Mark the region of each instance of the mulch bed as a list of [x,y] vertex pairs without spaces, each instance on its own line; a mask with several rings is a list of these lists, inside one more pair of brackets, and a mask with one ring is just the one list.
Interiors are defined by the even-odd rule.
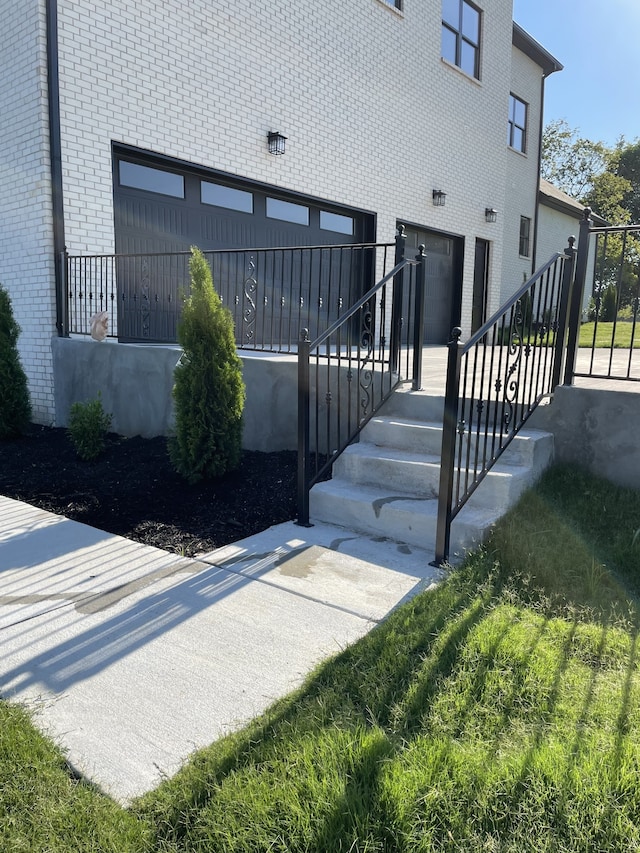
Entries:
[[105,452],[95,461],[86,462],[79,459],[65,429],[32,425],[25,436],[0,443],[0,493],[100,529],[186,556],[195,556],[261,531],[274,524],[294,519],[296,510],[296,451],[269,453],[244,451],[239,469],[216,480],[190,485],[171,468],[165,438],[126,438],[115,435],[108,435]]

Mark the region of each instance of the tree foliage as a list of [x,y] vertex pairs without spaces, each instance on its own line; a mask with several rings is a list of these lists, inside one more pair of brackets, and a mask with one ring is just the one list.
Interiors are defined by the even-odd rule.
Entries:
[[541,176],[579,202],[593,187],[594,178],[609,169],[611,163],[612,151],[600,142],[593,142],[579,136],[579,131],[571,128],[565,120],[557,120],[549,123],[543,130]]
[[622,202],[629,212],[632,224],[640,224],[640,139],[634,143],[621,148],[617,168],[618,175],[629,182],[629,186],[623,198]]
[[0,283],[0,439],[10,438],[20,434],[25,430],[31,419],[31,406],[26,375],[21,364],[17,343],[21,328],[14,319],[11,301],[8,293]]
[[[628,145],[622,137],[613,148],[582,138],[577,130],[571,129],[564,120],[551,122],[544,130],[541,175],[581,203],[589,207],[611,225],[623,225],[640,222],[640,140]],[[637,306],[639,292],[640,242],[634,233],[613,233],[597,239],[593,291],[594,303],[599,317],[615,315],[617,310]]]
[[241,457],[242,417],[245,395],[241,361],[237,356],[232,315],[222,304],[214,288],[210,269],[203,254],[193,247],[190,261],[191,293],[184,306],[177,334],[183,353],[175,372],[174,396],[176,420],[176,431],[170,443],[171,460],[176,470],[190,482],[219,476],[238,466]]

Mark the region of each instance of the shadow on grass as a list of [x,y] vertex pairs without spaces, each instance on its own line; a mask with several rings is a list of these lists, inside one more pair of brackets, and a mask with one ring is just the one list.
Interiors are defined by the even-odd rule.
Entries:
[[[636,525],[640,525],[640,501],[602,490],[597,500],[604,501],[603,519],[593,520],[593,499],[576,508],[593,482],[576,470],[550,472],[534,495],[508,518],[486,550],[475,555],[435,591],[423,594],[395,612],[369,635],[317,670],[300,691],[277,704],[247,729],[200,753],[183,771],[135,804],[141,816],[163,829],[161,839],[192,849],[203,843],[195,827],[230,775],[282,760],[288,766],[297,762],[288,751],[302,732],[312,737],[333,729],[355,734],[364,727],[373,734],[346,775],[343,788],[326,803],[323,816],[300,850],[323,850],[330,839],[336,849],[402,850],[414,843],[420,826],[450,834],[452,850],[456,833],[476,831],[484,838],[520,833],[529,850],[537,847],[522,816],[538,808],[541,816],[549,809],[547,830],[557,839],[570,837],[576,802],[593,800],[593,812],[584,807],[586,835],[598,836],[598,814],[611,814],[619,794],[617,777],[629,778],[629,731],[637,709],[637,631],[629,628],[638,622],[634,551],[621,547],[604,561],[612,512],[623,529],[638,507]],[[430,815],[425,799],[447,774],[461,805],[457,815],[447,800]],[[416,777],[396,802],[380,792],[391,765]],[[594,725],[598,739],[595,779],[601,780],[602,796],[577,781],[592,743]],[[598,703],[609,678],[614,685],[609,704],[611,722],[598,729]],[[482,755],[475,770],[460,769],[461,751],[481,732],[475,748]],[[410,758],[428,741],[431,766],[422,781]],[[608,646],[623,626],[630,644],[617,653]],[[493,788],[488,786],[477,804],[473,797],[483,788],[482,773],[491,771]],[[534,676],[541,659],[546,667],[542,684]],[[619,688],[615,685],[623,666],[625,672]],[[491,696],[497,677],[501,689]],[[593,558],[602,569],[592,573]],[[558,742],[548,745],[551,730]],[[285,849],[274,839],[272,850]],[[582,672],[577,688],[572,682]]]

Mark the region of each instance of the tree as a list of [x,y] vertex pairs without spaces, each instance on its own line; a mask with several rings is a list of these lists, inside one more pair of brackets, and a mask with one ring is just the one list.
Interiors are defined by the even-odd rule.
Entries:
[[193,247],[190,261],[191,293],[184,306],[177,334],[183,353],[176,369],[173,393],[175,402],[176,428],[169,445],[170,456],[175,469],[190,482],[218,476],[238,466],[241,457],[242,417],[245,395],[241,360],[237,356],[232,315],[222,304],[214,288],[210,269],[202,253]]
[[577,130],[570,128],[566,120],[556,120],[548,124],[543,130],[542,149],[541,176],[576,200],[581,201],[585,195],[593,189],[595,177],[609,170],[615,152],[600,142],[594,142],[580,137]]
[[630,223],[631,215],[625,203],[625,199],[631,189],[631,185],[628,180],[608,170],[593,177],[591,189],[579,200],[596,212],[604,219],[613,224],[622,225]]
[[21,364],[17,344],[20,328],[14,318],[9,294],[0,283],[0,438],[4,439],[13,437],[20,434],[25,430],[31,419],[31,408],[26,375]]
[[630,221],[634,224],[640,224],[640,139],[634,143],[621,147],[617,168],[617,174],[628,181],[629,187],[623,198],[623,203],[630,213]]

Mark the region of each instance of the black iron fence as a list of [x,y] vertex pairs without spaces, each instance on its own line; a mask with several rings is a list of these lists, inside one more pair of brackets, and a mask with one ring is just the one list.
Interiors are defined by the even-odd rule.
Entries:
[[[594,227],[587,208],[581,227],[571,320],[565,384],[571,384],[574,377],[587,377],[593,379],[640,381],[640,232],[640,225]],[[585,294],[591,296],[586,303]]]
[[[238,348],[285,352],[295,351],[303,327],[312,338],[329,327],[373,285],[377,278],[385,275],[394,259],[395,243],[242,250],[205,251],[217,292],[233,316]],[[66,333],[90,334],[91,318],[98,312],[107,312],[108,335],[123,342],[172,343],[177,341],[177,328],[184,300],[189,294],[189,252],[175,253],[83,256],[66,256]]]
[[[298,346],[298,523],[309,525],[309,493],[312,486],[328,474],[336,458],[355,438],[403,379],[411,379],[416,390],[421,384],[422,348],[424,329],[425,256],[423,246],[415,259],[404,258],[405,236],[401,227],[396,243],[394,267],[338,319],[312,341],[305,328]],[[402,317],[402,306],[410,306],[410,316]],[[412,331],[407,342],[406,327]]]
[[459,341],[461,330],[455,328],[449,347],[445,400],[436,543],[436,563],[442,564],[449,557],[451,523],[544,396],[548,395],[561,380],[568,312],[575,260],[572,237],[565,253],[555,255],[464,344]]

